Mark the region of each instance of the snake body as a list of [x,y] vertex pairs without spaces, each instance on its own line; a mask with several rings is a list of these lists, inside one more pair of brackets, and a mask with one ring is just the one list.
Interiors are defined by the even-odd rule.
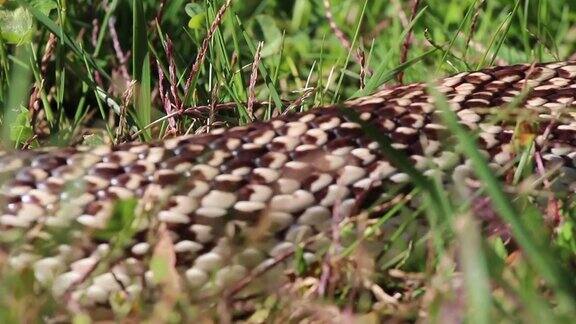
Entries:
[[[229,129],[217,129],[202,135],[184,136],[150,144],[128,143],[116,146],[74,147],[53,150],[0,153],[0,230],[24,234],[22,240],[2,244],[10,252],[9,264],[17,269],[29,267],[34,270],[36,279],[58,296],[65,296],[82,305],[103,305],[119,290],[134,296],[155,284],[149,262],[159,241],[168,238],[174,252],[174,265],[183,286],[196,291],[219,291],[294,249],[299,244],[315,236],[320,238],[305,246],[303,257],[308,262],[314,262],[317,251],[330,244],[329,229],[377,202],[381,207],[410,182],[410,178],[384,157],[377,142],[365,135],[362,127],[345,116],[335,107],[323,107]],[[519,153],[515,143],[521,123],[529,124],[536,148],[542,158],[545,170],[552,170],[548,178],[551,190],[576,187],[576,113],[576,62],[557,62],[546,64],[526,64],[491,68],[449,76],[435,83],[436,90],[443,94],[462,124],[475,135],[480,148],[496,172],[509,168]],[[446,182],[456,181],[473,191],[475,182],[470,162],[457,153],[454,137],[441,122],[435,100],[423,82],[380,90],[372,95],[348,101],[343,105],[391,139],[393,147],[407,156],[416,168],[425,174],[438,176]],[[114,217],[120,217],[116,202],[137,201],[123,205],[136,209],[136,219],[131,220],[128,233],[116,232],[116,246],[106,238]],[[53,247],[42,254],[33,248],[47,242]],[[124,235],[124,241],[118,243],[119,234]]]

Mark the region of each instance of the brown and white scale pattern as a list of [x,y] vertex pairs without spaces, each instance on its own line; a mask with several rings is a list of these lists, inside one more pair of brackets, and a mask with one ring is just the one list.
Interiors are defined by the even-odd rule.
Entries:
[[[25,241],[3,246],[10,254],[10,264],[16,268],[31,267],[40,283],[50,288],[57,297],[66,294],[82,305],[106,304],[110,294],[121,290],[133,296],[155,285],[148,265],[158,227],[163,223],[171,235],[183,284],[190,291],[219,291],[314,235],[328,230],[334,222],[343,219],[368,203],[366,191],[385,198],[389,188],[409,183],[409,178],[387,162],[375,143],[366,137],[358,124],[349,121],[335,108],[327,107],[225,130],[218,129],[204,135],[180,137],[153,144],[128,143],[113,147],[104,146],[95,148],[75,147],[55,150],[0,153],[0,231],[24,231]],[[479,142],[495,169],[503,168],[515,158],[513,135],[520,119],[533,126],[536,143],[547,166],[558,166],[551,178],[554,187],[576,189],[576,110],[576,62],[559,62],[548,64],[506,66],[459,74],[440,80],[436,88],[444,94],[463,125],[477,134]],[[438,173],[446,179],[464,179],[471,174],[469,163],[454,151],[454,140],[441,123],[432,97],[427,93],[425,84],[413,84],[379,91],[373,95],[349,101],[345,105],[356,111],[361,119],[371,122],[392,139],[394,147],[404,152],[424,174]],[[107,225],[117,200],[139,198],[138,214],[147,215],[137,219],[138,229],[121,256],[104,261],[112,249],[110,244],[94,235]],[[45,255],[35,254],[33,247],[42,242],[52,242],[64,230],[70,238]],[[311,263],[316,257],[314,252],[330,243],[328,234],[307,247],[304,256]],[[511,109],[502,108],[518,99],[519,94],[523,96]],[[102,261],[108,265],[92,272]]]

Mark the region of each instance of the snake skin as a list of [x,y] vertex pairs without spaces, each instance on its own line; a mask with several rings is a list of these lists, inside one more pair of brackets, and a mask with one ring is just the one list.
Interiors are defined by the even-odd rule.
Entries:
[[[24,233],[22,240],[2,244],[10,253],[9,262],[16,269],[30,267],[41,284],[50,288],[55,296],[67,296],[80,305],[105,305],[114,292],[123,291],[129,295],[138,295],[155,284],[149,263],[160,228],[166,229],[174,246],[177,270],[186,289],[192,292],[220,291],[317,234],[327,232],[332,226],[374,203],[392,199],[392,189],[409,185],[409,177],[390,164],[380,152],[377,143],[367,138],[357,123],[351,122],[332,106],[225,130],[220,128],[204,135],[185,136],[151,144],[128,143],[113,147],[75,147],[53,150],[0,153],[0,231]],[[528,124],[546,168],[554,171],[549,177],[552,190],[576,189],[574,160],[576,147],[576,61],[559,63],[505,66],[458,74],[438,81],[436,87],[446,98],[462,124],[477,135],[479,146],[486,154],[495,170],[504,170],[517,158],[516,138],[519,121]],[[439,174],[446,183],[463,180],[473,190],[473,173],[469,162],[455,151],[455,140],[442,124],[425,84],[418,83],[381,90],[372,95],[346,102],[345,106],[355,110],[362,120],[372,123],[425,174]],[[117,201],[137,197],[137,217],[119,253],[105,237]],[[314,262],[317,252],[331,243],[328,235],[320,235],[318,240],[305,247],[304,260]],[[41,254],[34,247],[47,243],[52,246]]]

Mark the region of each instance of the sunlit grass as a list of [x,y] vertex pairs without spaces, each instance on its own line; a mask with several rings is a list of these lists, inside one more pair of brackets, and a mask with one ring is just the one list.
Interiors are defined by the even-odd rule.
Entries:
[[[172,119],[178,134],[202,132],[216,124],[231,126],[251,121],[247,108],[250,73],[259,42],[263,42],[255,90],[256,100],[266,102],[260,117],[264,120],[290,109],[299,110],[369,94],[384,84],[394,84],[396,75],[403,71],[405,82],[428,81],[440,76],[498,64],[508,64],[564,59],[576,52],[576,4],[571,1],[439,0],[423,1],[412,23],[407,1],[331,0],[335,21],[349,39],[355,51],[347,51],[330,28],[321,1],[296,0],[234,1],[219,19],[218,13],[225,1],[149,0],[95,2],[0,0],[0,11],[26,5],[35,21],[32,40],[13,45],[8,38],[0,40],[0,80],[1,134],[0,147],[4,150],[74,144],[117,143],[132,137],[147,142],[175,135],[168,132]],[[522,253],[509,250],[500,238],[485,236],[473,216],[472,197],[460,197],[437,179],[426,177],[390,145],[390,140],[368,125],[363,125],[366,134],[377,141],[398,168],[412,177],[409,194],[396,187],[400,198],[372,224],[360,216],[339,228],[344,246],[340,254],[328,249],[320,256],[326,263],[334,262],[340,276],[330,293],[313,298],[308,306],[298,301],[322,275],[322,268],[306,267],[297,251],[293,265],[295,291],[285,296],[265,296],[257,300],[252,321],[284,321],[300,311],[321,315],[334,309],[356,312],[360,319],[418,320],[423,319],[439,322],[464,319],[470,322],[562,321],[576,316],[574,282],[570,275],[576,260],[576,204],[569,198],[560,197],[564,222],[554,232],[543,225],[544,216],[527,195],[508,192],[477,149],[474,135],[462,130],[439,95],[437,99],[445,124],[456,139],[462,158],[470,159],[483,186],[481,194],[491,197],[492,205],[509,225]],[[16,271],[6,264],[7,250],[0,252],[0,322],[70,317],[78,323],[87,322],[86,314],[69,314],[51,297],[47,289],[34,284],[31,269]],[[190,305],[180,298],[164,319],[176,321],[218,318],[218,300]],[[174,110],[236,102],[237,108],[166,117],[166,104]],[[136,301],[132,314],[125,313],[124,300],[118,296],[117,318],[157,316],[145,301]],[[522,185],[531,164],[529,148],[518,162],[513,184]],[[28,100],[35,89],[44,112],[33,121]],[[415,32],[406,63],[400,61],[402,44],[410,28]],[[204,60],[193,73],[193,67],[211,26],[215,32],[208,41]],[[371,74],[364,76],[355,59],[357,47],[362,50]],[[359,283],[353,266],[371,264],[363,282]],[[364,250],[378,246],[378,258],[366,260]],[[119,220],[133,216],[124,204],[118,208]],[[51,33],[57,38],[54,49],[46,45]],[[119,224],[116,232],[131,232]],[[160,73],[165,81],[159,86]],[[5,237],[2,242],[19,238]]]

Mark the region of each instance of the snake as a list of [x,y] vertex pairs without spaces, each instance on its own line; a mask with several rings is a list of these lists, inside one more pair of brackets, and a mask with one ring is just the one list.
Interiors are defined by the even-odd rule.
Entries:
[[[109,307],[111,297],[121,293],[131,298],[152,290],[160,284],[151,265],[160,252],[159,246],[168,246],[170,251],[164,260],[181,289],[198,298],[223,291],[255,273],[251,280],[257,281],[266,276],[266,270],[297,254],[307,264],[318,262],[334,241],[338,226],[350,223],[362,215],[370,223],[398,203],[398,197],[409,197],[414,187],[408,174],[381,151],[381,143],[366,134],[362,123],[371,125],[424,176],[434,177],[447,185],[452,184],[464,197],[472,195],[482,187],[468,158],[459,153],[456,137],[442,121],[438,100],[441,95],[460,124],[471,134],[494,172],[504,183],[529,141],[541,160],[541,168],[533,167],[533,174],[546,173],[545,181],[540,181],[540,187],[559,194],[572,195],[576,185],[576,61],[497,66],[449,76],[430,83],[422,82],[381,88],[372,94],[333,105],[279,115],[267,121],[256,121],[236,127],[214,129],[204,134],[186,135],[149,143],[129,142],[115,145],[83,146],[1,152],[0,157],[0,229],[3,237],[0,246],[13,270],[31,269],[38,284],[52,294],[80,307]],[[282,273],[270,272],[267,285],[280,280]]]

